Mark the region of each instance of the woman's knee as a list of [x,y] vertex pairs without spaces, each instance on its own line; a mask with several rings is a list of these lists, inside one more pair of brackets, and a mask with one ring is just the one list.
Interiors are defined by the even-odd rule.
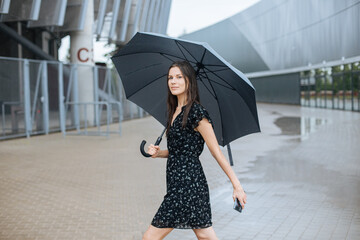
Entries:
[[149,231],[147,230],[144,234],[142,240],[150,240],[154,239]]
[[193,229],[198,240],[218,240],[218,239],[214,230],[212,227],[208,227],[210,228],[200,229]]
[[150,225],[148,229],[144,234],[143,236],[143,240],[161,240],[173,230],[172,228],[157,228],[151,225]]

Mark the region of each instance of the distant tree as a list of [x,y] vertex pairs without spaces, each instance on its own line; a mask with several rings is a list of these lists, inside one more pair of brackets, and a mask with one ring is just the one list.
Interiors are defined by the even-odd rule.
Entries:
[[360,88],[360,62],[354,62],[356,63],[352,63],[353,77],[353,89],[356,93],[357,92],[360,90],[359,86]]

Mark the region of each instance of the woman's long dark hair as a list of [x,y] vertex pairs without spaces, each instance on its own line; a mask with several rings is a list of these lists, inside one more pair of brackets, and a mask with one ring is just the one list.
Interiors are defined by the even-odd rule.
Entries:
[[[191,108],[192,104],[195,102],[200,103],[200,99],[199,96],[197,83],[195,70],[194,69],[189,62],[185,61],[177,61],[170,66],[168,70],[168,75],[171,68],[175,67],[179,68],[185,80],[185,87],[186,101],[187,101],[183,116],[182,123],[182,127],[185,127],[187,122],[187,117]],[[178,105],[177,96],[172,94],[168,86],[167,88],[168,90],[167,104],[168,116],[166,135],[167,137],[170,128],[172,119]],[[167,76],[167,87],[169,81]]]

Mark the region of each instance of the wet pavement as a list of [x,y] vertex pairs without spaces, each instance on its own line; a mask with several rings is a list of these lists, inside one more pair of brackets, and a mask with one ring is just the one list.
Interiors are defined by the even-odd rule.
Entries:
[[[337,110],[319,109],[287,105],[257,104],[262,132],[246,136],[231,143],[235,171],[248,195],[248,203],[241,214],[232,209],[232,185],[206,147],[200,158],[209,184],[214,228],[219,238],[224,240],[241,239],[360,239],[360,113]],[[101,137],[69,136],[64,138],[59,134],[0,142],[0,239],[140,239],[158,208],[166,191],[165,180],[166,159],[146,159],[141,156],[138,147],[143,138],[152,142],[162,130],[162,126],[151,117],[124,122],[122,136],[113,135],[108,139]],[[192,231],[175,229],[164,239],[197,239]],[[166,138],[159,146],[166,149]],[[221,149],[227,158],[226,148]]]
[[[250,135],[231,143],[235,160],[235,169],[248,195],[248,203],[245,210],[240,214],[231,210],[231,186],[213,187],[212,199],[214,227],[220,239],[360,239],[360,152],[359,148],[360,114],[341,111],[332,111],[321,109],[304,108],[293,106],[260,104],[259,115],[261,123],[262,133]],[[169,237],[168,239],[194,239],[190,233],[185,234],[176,229],[178,235]],[[246,155],[248,151],[259,154],[255,157]],[[205,158],[210,160],[210,155]],[[272,121],[274,125],[268,124]],[[247,169],[243,168],[248,165]]]

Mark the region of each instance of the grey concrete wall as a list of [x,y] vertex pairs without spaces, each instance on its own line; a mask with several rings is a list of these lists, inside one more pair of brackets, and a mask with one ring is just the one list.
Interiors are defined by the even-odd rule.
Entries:
[[269,76],[252,78],[249,78],[256,90],[256,100],[260,102],[274,103],[278,103],[293,104],[300,105],[300,78],[299,73],[289,73],[291,74],[286,74]]

